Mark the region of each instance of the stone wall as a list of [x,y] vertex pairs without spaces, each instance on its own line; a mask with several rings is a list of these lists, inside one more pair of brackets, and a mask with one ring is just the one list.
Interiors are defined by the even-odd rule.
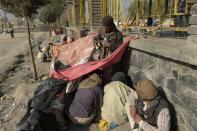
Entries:
[[193,5],[192,4],[190,13],[191,15],[189,21],[190,26],[188,28],[188,34],[193,35],[197,35],[197,0],[191,0],[191,2]]
[[152,80],[158,87],[162,87],[167,97],[170,102],[174,107],[176,112],[176,116],[174,112],[173,120],[173,124],[176,125],[176,120],[177,118],[178,130],[181,131],[196,131],[197,129],[197,73],[197,66],[184,63],[168,58],[166,58],[160,55],[144,52],[137,49],[135,49],[131,47],[131,52],[130,65],[128,74],[132,78],[134,85],[138,82],[137,81],[145,77],[146,77]]

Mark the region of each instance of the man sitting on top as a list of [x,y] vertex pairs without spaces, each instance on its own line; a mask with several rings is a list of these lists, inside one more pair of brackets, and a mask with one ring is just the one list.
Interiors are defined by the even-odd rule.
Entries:
[[126,107],[130,123],[132,129],[139,129],[145,131],[169,131],[170,129],[170,119],[169,106],[165,99],[161,97],[162,96],[158,93],[158,89],[155,86],[151,81],[147,79],[142,79],[144,80],[140,80],[137,85],[136,92],[134,91],[135,90],[131,91],[128,103]]
[[[101,32],[99,32],[98,36],[94,38],[94,45],[102,44],[101,45],[103,48],[104,46],[105,51],[98,51],[93,58],[96,60],[101,59],[108,56],[111,53],[117,49],[123,42],[123,37],[121,32],[117,29],[115,25],[112,17],[110,16],[105,16],[104,18],[103,16],[102,22],[102,26],[103,24]],[[103,56],[98,56],[101,55]]]

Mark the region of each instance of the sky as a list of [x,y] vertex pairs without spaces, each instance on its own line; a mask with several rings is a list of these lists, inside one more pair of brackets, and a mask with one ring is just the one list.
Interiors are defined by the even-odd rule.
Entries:
[[[129,7],[131,2],[132,1],[134,0],[123,0],[124,2],[124,7],[125,9]],[[15,18],[13,17],[15,16],[9,13],[7,13],[8,20],[9,19]],[[0,17],[4,17],[4,10],[3,12],[0,8]]]
[[[14,18],[14,15],[10,14],[11,13],[6,13],[7,18],[10,19]],[[4,11],[0,9],[0,17],[5,17]]]
[[126,7],[127,9],[130,5],[131,1],[135,1],[133,0],[123,0],[124,2],[125,9]]

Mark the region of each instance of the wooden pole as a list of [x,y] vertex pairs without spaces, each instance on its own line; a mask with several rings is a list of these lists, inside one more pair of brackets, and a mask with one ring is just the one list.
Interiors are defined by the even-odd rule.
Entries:
[[107,7],[108,3],[107,5],[107,0],[102,0],[102,17],[106,16],[108,14],[107,11]]
[[88,21],[90,25],[91,20],[91,16],[92,18],[91,13],[91,0],[88,0],[88,16],[89,14]]
[[139,24],[139,10],[140,4],[140,0],[137,0],[136,7],[136,26],[140,25]]
[[111,16],[113,17],[113,2],[114,1],[110,0],[111,4],[110,8],[111,12]]
[[7,23],[6,25],[7,21],[7,17],[6,8],[4,11],[4,28],[6,31],[7,25]]
[[102,13],[101,11],[102,14],[102,18],[104,15],[104,11],[105,9],[104,4],[104,0],[101,0],[101,3],[102,7],[101,5]]
[[85,0],[80,0],[80,24],[83,28],[85,25]]
[[145,16],[146,4],[146,0],[143,0],[142,3],[142,16]]
[[173,11],[173,0],[170,0],[170,8],[169,6],[170,9],[169,18],[171,18]]
[[49,22],[47,20],[47,26],[49,33],[49,37],[51,37],[52,33],[51,27]]
[[161,11],[160,6],[160,0],[156,0],[156,12],[154,14],[160,15],[160,9]]
[[175,16],[178,12],[178,0],[175,0],[174,7],[174,14]]
[[148,15],[149,17],[152,13],[152,0],[149,0],[149,6]]
[[169,0],[165,0],[165,9],[164,14],[168,14],[168,6]]
[[109,5],[108,0],[105,0],[105,5],[106,3],[105,8],[105,12],[106,14],[104,15],[108,15],[109,13],[108,7]]
[[32,46],[30,35],[31,35],[30,32],[29,22],[29,18],[26,18],[27,28],[28,35],[29,47],[30,54],[32,62],[33,69],[34,79],[37,80],[38,79],[37,74],[36,66],[33,54],[33,53],[32,49],[33,51]]
[[159,21],[161,25],[162,21],[161,18],[162,12],[161,14],[162,11],[160,10],[162,10],[160,2],[162,1],[158,0],[157,1],[157,14],[159,17]]

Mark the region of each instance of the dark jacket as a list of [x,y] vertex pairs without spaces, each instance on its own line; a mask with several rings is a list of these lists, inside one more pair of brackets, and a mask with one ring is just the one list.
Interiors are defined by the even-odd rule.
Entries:
[[17,125],[17,131],[36,131],[38,124],[43,113],[44,112],[48,109],[51,101],[55,99],[57,94],[65,90],[66,88],[67,82],[65,81],[55,79],[51,78],[49,78],[41,82],[41,84],[37,87],[35,91],[34,96],[28,103],[27,109],[27,113],[25,115],[20,121]]
[[156,127],[157,127],[157,118],[159,114],[162,109],[167,108],[169,109],[168,103],[167,103],[165,99],[164,99],[159,96],[157,97],[156,98],[156,99],[152,101],[152,102],[148,109],[144,111],[143,109],[144,105],[142,101],[143,100],[138,99],[136,102],[137,110],[140,115],[141,116],[142,116],[144,121]]

